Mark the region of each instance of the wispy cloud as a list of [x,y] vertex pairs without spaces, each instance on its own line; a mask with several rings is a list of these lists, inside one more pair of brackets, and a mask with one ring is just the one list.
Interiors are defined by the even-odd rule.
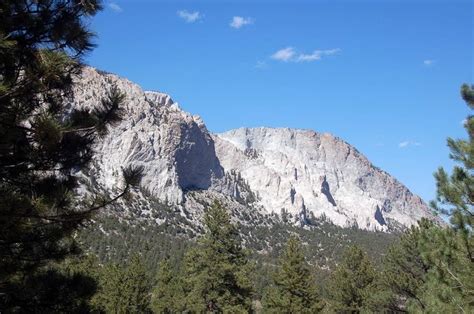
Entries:
[[417,147],[422,145],[421,143],[414,141],[407,140],[407,141],[400,142],[398,145],[399,149],[400,148]]
[[431,66],[435,64],[436,62],[436,60],[431,59],[427,59],[423,61],[424,66],[430,67]]
[[196,11],[192,12],[185,10],[179,10],[178,12],[177,10],[177,15],[188,23],[193,23],[203,18],[203,16],[200,12]]
[[296,53],[293,47],[286,47],[286,48],[278,50],[278,51],[274,53],[271,57],[272,59],[280,61],[287,62],[293,59],[296,54]]
[[398,146],[400,147],[398,148],[404,148],[408,146],[410,142],[408,141],[402,141],[404,142],[400,142]]
[[286,62],[310,62],[320,60],[326,56],[330,56],[335,55],[343,51],[339,48],[323,50],[315,50],[311,53],[308,54],[304,53],[299,53],[292,47],[288,47],[279,50],[270,57],[275,60]]
[[267,67],[267,63],[264,61],[259,60],[259,62],[258,60],[255,66],[255,68],[259,69],[263,69]]
[[246,25],[249,25],[254,23],[254,21],[252,18],[248,17],[247,18],[239,16],[234,16],[232,19],[232,20],[229,25],[233,28],[238,29]]
[[323,56],[329,56],[337,54],[342,50],[338,48],[334,49],[322,50],[316,50],[314,51],[310,54],[300,54],[298,57],[296,61],[299,62],[309,62],[319,60],[321,60]]
[[113,2],[109,2],[108,5],[109,8],[113,11],[118,13],[123,12],[123,10],[117,3]]

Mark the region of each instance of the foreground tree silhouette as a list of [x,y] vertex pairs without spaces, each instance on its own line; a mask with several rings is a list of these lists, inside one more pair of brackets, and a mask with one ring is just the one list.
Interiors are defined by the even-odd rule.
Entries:
[[185,260],[185,276],[184,281],[186,292],[186,305],[187,309],[197,313],[208,312],[242,313],[248,313],[251,309],[253,285],[250,275],[252,267],[245,252],[242,248],[236,227],[231,223],[229,214],[219,203],[215,203],[205,212],[204,223],[207,231],[199,241],[198,246],[187,253]]
[[316,313],[322,310],[323,305],[319,297],[315,280],[305,259],[302,245],[299,239],[295,236],[291,236],[288,241],[285,248],[280,257],[277,271],[273,274],[273,286],[268,289],[264,297],[263,302],[264,311],[270,313]]
[[[1,0],[0,5],[0,307],[12,311],[50,311],[73,310],[62,296],[67,294],[67,278],[46,267],[53,261],[59,261],[78,250],[70,236],[89,215],[126,193],[129,187],[138,183],[141,169],[124,169],[124,191],[115,197],[96,196],[88,200],[76,200],[77,179],[75,174],[86,167],[93,155],[92,146],[97,136],[105,134],[108,126],[120,120],[122,113],[120,109],[124,96],[116,89],[93,110],[72,110],[66,106],[72,95],[73,77],[81,72],[81,57],[93,48],[91,41],[92,34],[85,25],[85,19],[94,16],[101,8],[98,0]],[[81,285],[78,278],[71,278],[72,291]],[[48,290],[58,290],[43,297],[41,293]]]

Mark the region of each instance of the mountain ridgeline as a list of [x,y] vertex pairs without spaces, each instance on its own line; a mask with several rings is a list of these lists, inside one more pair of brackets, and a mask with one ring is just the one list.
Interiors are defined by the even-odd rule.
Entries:
[[142,199],[142,206],[136,208],[143,218],[151,209],[147,207],[147,198],[151,197],[179,211],[186,212],[186,217],[198,224],[203,209],[195,195],[201,193],[215,199],[225,199],[229,206],[254,214],[268,215],[272,214],[291,215],[293,223],[304,225],[315,219],[323,219],[341,227],[354,227],[374,231],[397,231],[414,224],[421,218],[436,219],[423,201],[390,175],[374,166],[352,146],[338,138],[326,133],[322,134],[308,130],[281,128],[242,128],[219,134],[211,134],[200,117],[184,112],[167,94],[144,91],[137,85],[123,78],[91,68],[85,68],[74,89],[75,97],[71,107],[88,107],[98,102],[114,86],[126,95],[125,106],[125,119],[105,136],[96,147],[96,155],[92,165],[83,180],[87,188],[113,192],[120,184],[120,172],[123,165],[139,165],[145,169],[140,191],[134,191],[137,198]]

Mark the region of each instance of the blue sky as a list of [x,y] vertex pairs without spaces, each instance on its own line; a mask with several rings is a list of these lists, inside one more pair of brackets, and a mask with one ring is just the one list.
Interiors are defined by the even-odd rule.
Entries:
[[91,21],[91,27],[97,34],[96,42],[99,46],[85,59],[90,65],[125,77],[141,85],[145,89],[166,92],[187,111],[202,116],[211,132],[219,132],[234,128],[264,126],[314,129],[319,132],[329,132],[347,141],[368,157],[374,164],[390,173],[427,201],[435,197],[435,186],[432,174],[440,164],[451,168],[445,137],[464,137],[462,121],[469,112],[459,96],[459,88],[462,82],[473,83],[473,6],[471,1],[450,0],[348,1],[149,1],[105,1],[105,10]]

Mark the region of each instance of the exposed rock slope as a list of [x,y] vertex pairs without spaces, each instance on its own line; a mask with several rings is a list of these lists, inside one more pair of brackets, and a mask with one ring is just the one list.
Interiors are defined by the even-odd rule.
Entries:
[[182,203],[184,199],[184,191],[191,189],[207,189],[211,187],[214,181],[224,176],[224,172],[215,154],[214,143],[204,124],[198,116],[193,116],[184,112],[171,99],[168,95],[156,92],[145,92],[137,85],[127,80],[111,74],[106,74],[91,68],[85,68],[82,77],[75,86],[75,106],[95,106],[101,99],[105,97],[114,85],[126,94],[125,107],[125,119],[117,126],[111,129],[107,135],[96,148],[97,154],[94,164],[96,180],[103,188],[112,189],[119,184],[121,169],[124,165],[142,165],[145,171],[142,185],[152,194],[171,203]]
[[138,85],[112,74],[103,73],[91,68],[85,68],[82,77],[76,81],[74,106],[95,106],[115,84],[126,96],[126,118],[107,135],[96,147],[97,154],[90,173],[99,188],[111,190],[119,185],[121,167],[131,164],[143,165],[145,169],[142,185],[148,193],[165,202],[186,208],[189,213],[196,209],[186,199],[187,190],[205,190],[231,198],[241,204],[253,203],[252,209],[269,213],[285,211],[299,217],[302,223],[313,217],[325,216],[339,226],[349,226],[355,223],[361,228],[372,230],[387,230],[391,227],[409,226],[422,217],[432,217],[428,207],[405,187],[388,174],[376,168],[352,146],[331,135],[302,130],[257,128],[233,130],[222,134],[211,135],[200,118],[184,112],[166,94],[143,91]]
[[345,226],[356,224],[361,228],[385,230],[389,225],[398,224],[409,226],[422,217],[431,217],[430,210],[419,197],[414,195],[405,187],[392,177],[374,166],[354,148],[345,142],[329,134],[322,134],[306,130],[258,128],[251,129],[243,128],[215,135],[216,147],[220,161],[226,171],[234,170],[239,172],[259,198],[264,208],[279,212],[283,210],[300,216],[302,220],[307,219],[311,214],[317,217],[324,215],[338,225]]

